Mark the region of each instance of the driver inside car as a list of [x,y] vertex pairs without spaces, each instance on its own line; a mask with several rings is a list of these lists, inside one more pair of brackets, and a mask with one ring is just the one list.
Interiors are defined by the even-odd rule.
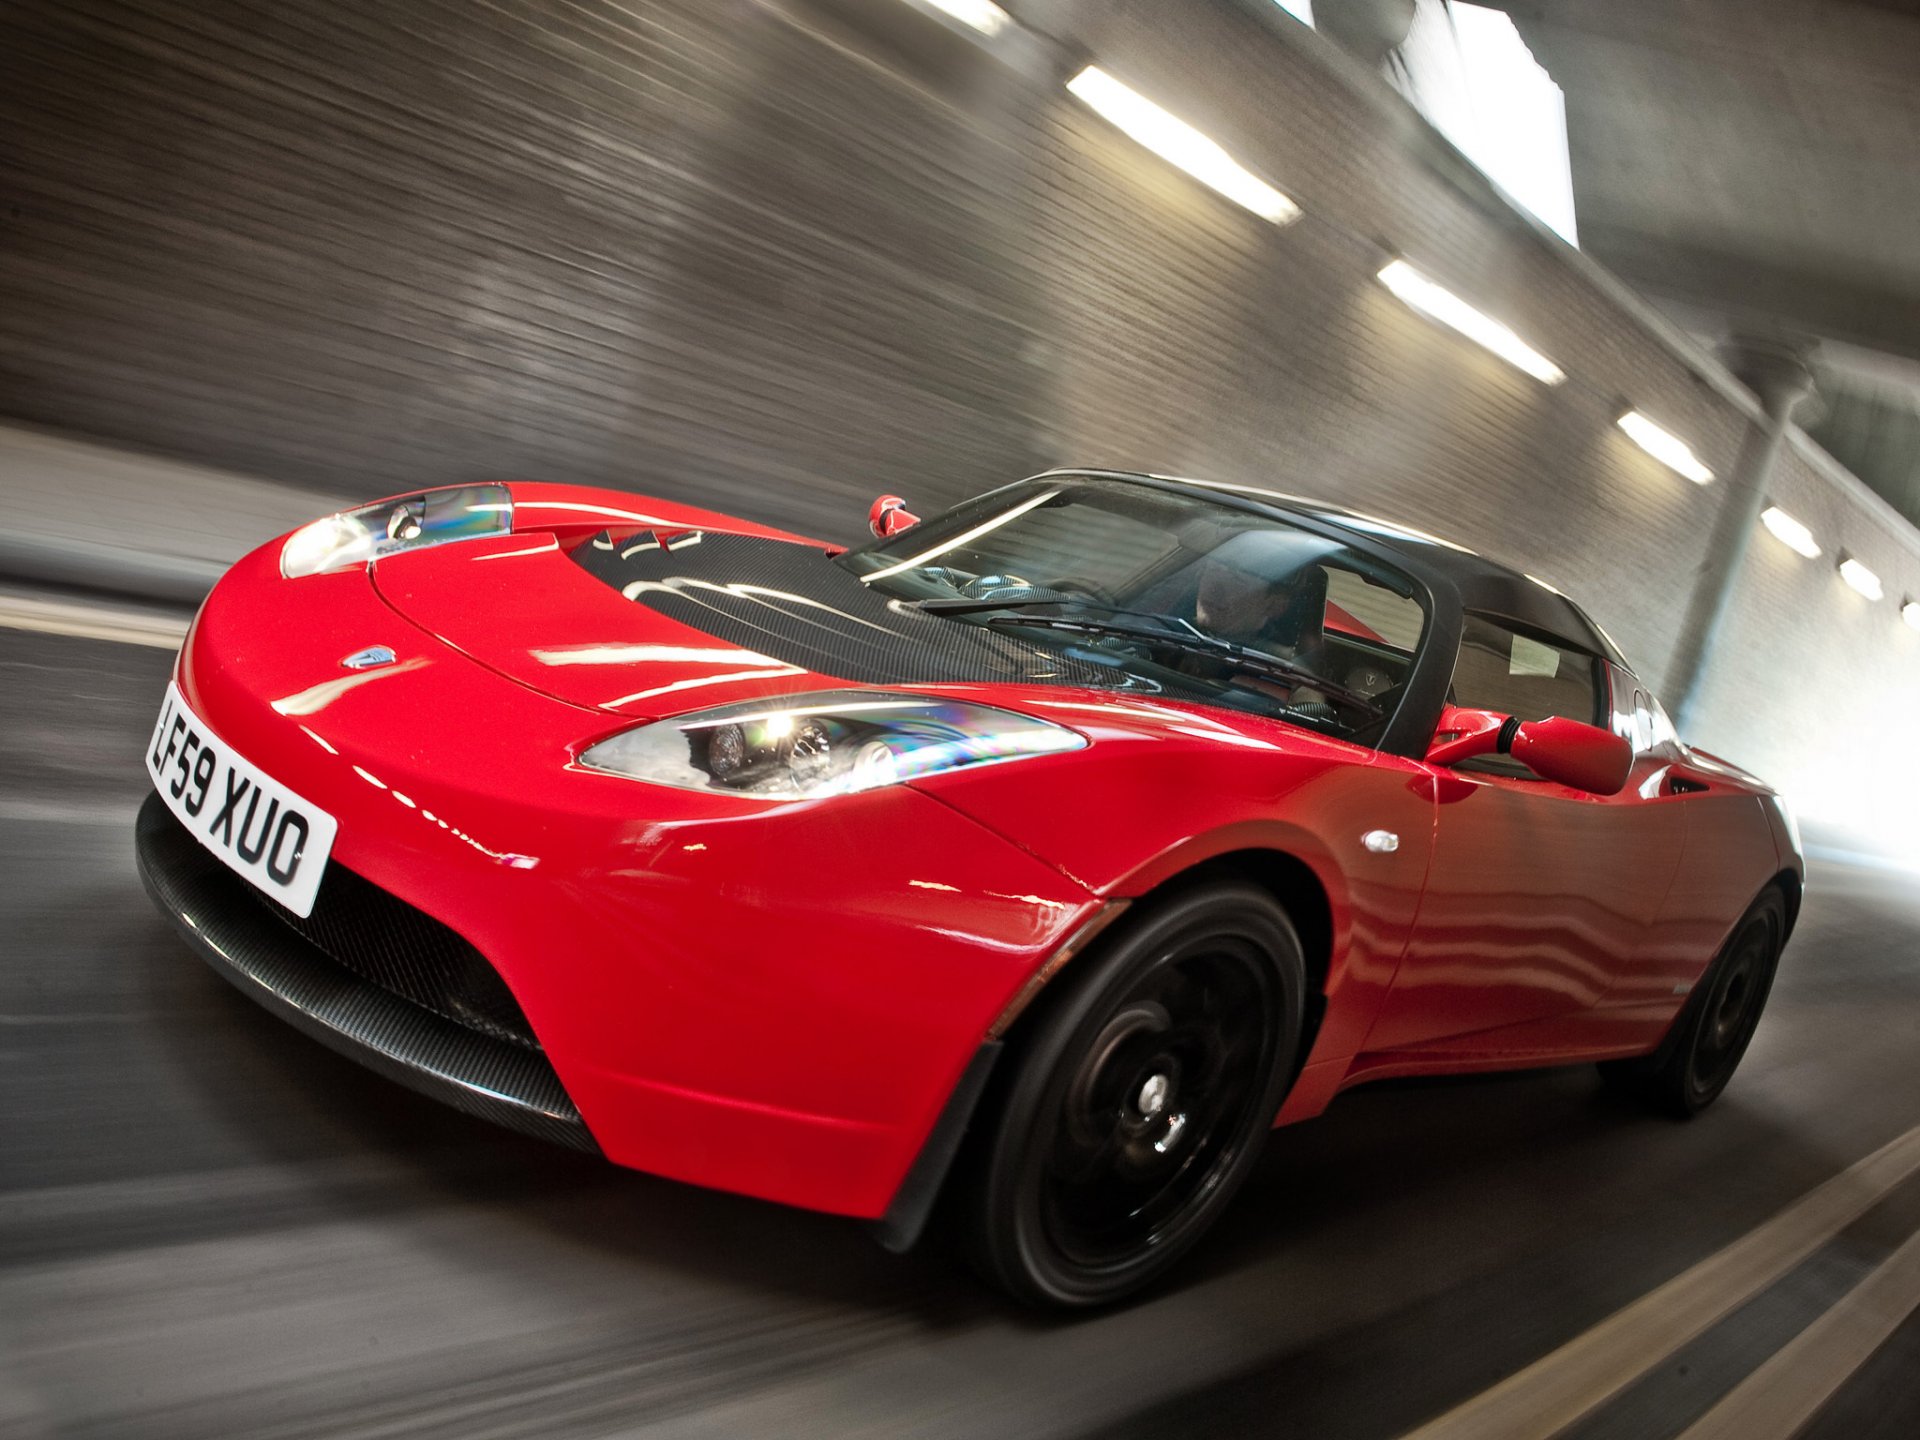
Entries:
[[[1322,664],[1327,586],[1325,571],[1297,547],[1298,538],[1267,531],[1247,531],[1229,537],[1198,562],[1199,576],[1194,605],[1195,624],[1210,634],[1317,671]],[[1324,702],[1324,696],[1309,686],[1294,687],[1290,693],[1282,682],[1247,676],[1239,682],[1281,697],[1294,704]]]

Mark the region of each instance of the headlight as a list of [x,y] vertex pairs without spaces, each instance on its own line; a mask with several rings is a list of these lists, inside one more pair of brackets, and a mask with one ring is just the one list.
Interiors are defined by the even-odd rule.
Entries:
[[512,526],[512,502],[506,485],[490,483],[434,489],[333,515],[304,526],[287,538],[281,553],[282,576],[293,578],[359,565],[388,554],[463,539],[510,533]]
[[662,785],[785,800],[810,799],[865,790],[957,769],[1082,748],[1088,743],[1082,735],[1049,722],[978,704],[903,692],[835,691],[732,705],[637,727],[589,747],[578,759],[584,766]]

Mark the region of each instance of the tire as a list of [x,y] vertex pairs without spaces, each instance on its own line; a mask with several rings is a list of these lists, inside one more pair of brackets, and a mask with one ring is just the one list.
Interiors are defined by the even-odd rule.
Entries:
[[1767,1001],[1786,932],[1786,905],[1778,888],[1768,887],[1741,918],[1678,1017],[1660,1049],[1649,1056],[1600,1064],[1601,1075],[1611,1088],[1678,1118],[1692,1118],[1713,1102],[1726,1087],[1751,1041]]
[[975,1268],[1022,1302],[1059,1307],[1089,1307],[1117,1301],[1160,1278],[1203,1236],[1243,1182],[1279,1109],[1301,1042],[1305,985],[1303,948],[1284,912],[1267,892],[1245,883],[1222,883],[1187,891],[1134,917],[1047,992],[1012,1055],[973,1162],[962,1222]]

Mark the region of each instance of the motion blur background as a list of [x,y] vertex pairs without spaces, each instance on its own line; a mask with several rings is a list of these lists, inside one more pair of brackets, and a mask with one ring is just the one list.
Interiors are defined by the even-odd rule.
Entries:
[[[1912,875],[1841,863],[1845,852],[1920,861],[1920,7],[1891,0],[399,0],[11,0],[0,7],[0,599],[48,635],[0,635],[0,1435],[607,1434],[649,1415],[684,1433],[963,1434],[1394,1434],[1506,1375],[1719,1247],[1920,1117]],[[190,959],[141,897],[128,852],[145,735],[187,606],[243,551],[336,505],[447,482],[530,476],[657,493],[847,543],[881,491],[921,512],[1058,463],[1166,471],[1299,493],[1415,524],[1567,590],[1613,635],[1694,740],[1780,785],[1822,844],[1772,1011],[1727,1102],[1688,1130],[1606,1109],[1588,1071],[1356,1094],[1278,1142],[1188,1282],[1142,1306],[1063,1329],[1003,1314],[940,1255],[884,1258],[851,1225],[652,1181],[477,1126],[284,1034]],[[1906,1194],[1634,1390],[1580,1436],[1672,1434],[1920,1225],[1920,1194]],[[1812,1432],[1826,1440],[1913,1436],[1920,1322],[1911,1320]],[[1090,65],[1192,130],[1134,105],[1132,133],[1068,85]],[[53,604],[115,605],[134,647],[63,634]],[[1404,291],[1529,346],[1531,372],[1409,305]],[[1140,133],[1242,186],[1239,204],[1149,150]],[[1686,448],[1662,461],[1616,422],[1633,411]],[[1389,288],[1395,260],[1453,298]]]
[[[1851,0],[1507,0],[1498,8],[1409,0],[1032,0],[1003,10],[976,0],[337,0],[321,7],[213,0],[16,0],[0,18],[0,417],[315,493],[354,498],[479,477],[538,476],[662,493],[844,541],[883,489],[927,510],[1056,463],[1102,464],[1269,485],[1405,520],[1504,560],[1581,598],[1682,717],[1688,736],[1782,785],[1802,814],[1882,846],[1912,844],[1920,774],[1904,757],[1920,698],[1920,562],[1919,24],[1907,6]],[[35,452],[8,467],[8,530],[151,550],[174,528],[231,530],[233,552],[265,536],[259,512],[179,523],[194,494],[156,477],[137,511],[91,506],[70,471],[37,503]],[[1183,119],[1301,207],[1290,225],[1242,209],[1145,150],[1064,87],[1089,62]],[[1569,377],[1547,385],[1409,309],[1374,277],[1395,256],[1513,330]],[[1685,442],[1716,479],[1695,485],[1638,448],[1614,421],[1633,407]],[[1755,526],[1751,491],[1809,529],[1821,553],[1804,559]],[[1856,594],[1835,571],[1844,553],[1880,579],[1880,600]]]

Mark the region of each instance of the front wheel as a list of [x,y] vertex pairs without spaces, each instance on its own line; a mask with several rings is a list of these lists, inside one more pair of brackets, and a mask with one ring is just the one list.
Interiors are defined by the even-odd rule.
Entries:
[[1681,1012],[1661,1049],[1649,1057],[1603,1063],[1599,1069],[1610,1086],[1679,1118],[1689,1118],[1706,1108],[1727,1085],[1751,1041],[1767,1000],[1786,932],[1786,908],[1779,890],[1769,887],[1745,913]]
[[976,1164],[967,1224],[975,1263],[991,1281],[1028,1302],[1077,1307],[1108,1303],[1145,1286],[1166,1272],[1210,1227],[1244,1179],[1278,1109],[1301,1039],[1306,966],[1297,934],[1272,896],[1252,885],[1229,883],[1195,889],[1143,912],[1058,984],[1024,1036]]

